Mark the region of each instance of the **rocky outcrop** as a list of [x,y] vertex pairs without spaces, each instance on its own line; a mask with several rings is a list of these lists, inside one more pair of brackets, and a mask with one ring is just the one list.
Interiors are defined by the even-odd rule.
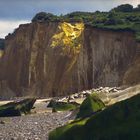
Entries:
[[[12,92],[11,96],[35,95],[38,96],[59,96],[68,94],[95,87],[102,86],[116,86],[124,84],[132,84],[139,83],[140,79],[138,78],[132,82],[131,81],[133,73],[135,73],[136,77],[140,75],[139,62],[140,57],[137,52],[139,44],[135,41],[134,34],[130,32],[124,31],[115,31],[99,29],[94,28],[89,26],[85,26],[81,23],[61,23],[59,22],[37,23],[22,25],[12,34],[6,37],[5,45],[6,47],[4,54],[1,60],[1,68],[0,73],[1,87],[7,88],[11,90]],[[138,67],[137,71],[132,68]],[[0,93],[1,95],[4,93]]]

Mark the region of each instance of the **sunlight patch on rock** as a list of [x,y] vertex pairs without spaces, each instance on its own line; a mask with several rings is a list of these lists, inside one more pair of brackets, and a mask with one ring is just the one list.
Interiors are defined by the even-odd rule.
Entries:
[[80,53],[80,50],[82,46],[82,35],[84,28],[84,24],[82,23],[74,23],[74,24],[63,22],[65,23],[60,23],[59,27],[58,25],[58,30],[56,34],[53,35],[52,40],[51,47],[53,48],[58,47],[62,47],[62,55],[65,55],[72,56]]

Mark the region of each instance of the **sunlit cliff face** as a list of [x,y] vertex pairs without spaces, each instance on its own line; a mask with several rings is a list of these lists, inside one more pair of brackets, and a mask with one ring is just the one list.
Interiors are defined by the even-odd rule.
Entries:
[[58,31],[53,35],[51,45],[52,48],[59,47],[63,48],[62,49],[62,54],[60,55],[66,55],[70,57],[74,56],[75,55],[80,53],[80,50],[82,46],[82,35],[84,28],[84,24],[82,23],[77,23],[73,24],[64,22],[65,23],[60,23],[60,25],[58,27]]

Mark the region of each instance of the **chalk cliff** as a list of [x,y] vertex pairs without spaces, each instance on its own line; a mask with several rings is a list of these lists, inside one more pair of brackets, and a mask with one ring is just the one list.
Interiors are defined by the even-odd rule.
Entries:
[[[82,90],[88,89],[99,86],[118,86],[123,84],[128,85],[136,84],[140,82],[140,44],[135,41],[135,38],[133,33],[125,31],[115,31],[99,29],[79,23],[53,22],[43,23],[35,22],[30,24],[20,25],[13,34],[7,36],[5,42],[5,50],[1,60],[0,78],[1,88],[9,88],[12,92],[11,96],[22,96],[26,95],[47,96],[58,96],[65,95]],[[0,95],[4,94],[1,91]]]

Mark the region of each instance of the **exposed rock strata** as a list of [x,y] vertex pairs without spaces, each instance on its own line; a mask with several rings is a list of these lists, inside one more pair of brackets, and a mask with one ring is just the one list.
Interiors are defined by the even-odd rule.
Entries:
[[7,88],[14,92],[16,96],[30,95],[45,96],[57,96],[64,95],[95,87],[102,86],[118,86],[124,84],[132,84],[139,83],[140,81],[139,77],[140,73],[139,64],[140,57],[138,53],[138,49],[140,44],[136,42],[133,33],[124,31],[109,31],[100,29],[96,29],[89,26],[85,26],[80,23],[75,24],[65,23],[49,22],[51,23],[33,23],[20,26],[13,34],[6,37],[6,42],[5,44],[6,48],[3,56],[1,60],[1,68],[0,72],[1,88]]

